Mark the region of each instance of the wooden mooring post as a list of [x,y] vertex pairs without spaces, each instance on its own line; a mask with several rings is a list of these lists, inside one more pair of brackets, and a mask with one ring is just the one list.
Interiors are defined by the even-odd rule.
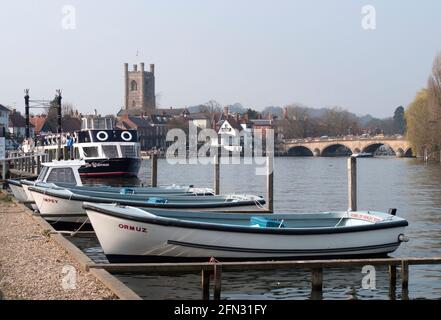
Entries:
[[201,279],[202,295],[202,299],[205,300],[209,300],[210,298],[210,277],[212,273],[211,271],[206,270],[202,270],[201,273]]
[[408,262],[403,260],[401,264],[401,272],[402,292],[402,300],[408,300],[409,298],[409,291],[408,287],[409,277],[409,266]]
[[391,300],[395,300],[396,298],[396,281],[397,269],[396,265],[389,265],[389,296]]
[[349,206],[348,207],[348,211],[357,211],[357,164],[356,160],[358,160],[354,157],[349,157],[348,160],[348,202]]
[[156,153],[153,153],[151,159],[151,186],[153,187],[157,187],[157,165],[158,157]]
[[222,269],[222,265],[218,264],[215,264],[214,267],[214,294],[213,296],[214,300],[220,300],[221,298],[221,285]]
[[311,299],[314,300],[321,300],[323,297],[323,268],[312,268],[311,271]]
[[274,156],[275,155],[271,154],[267,157],[267,199],[268,203],[267,205],[267,209],[270,213],[274,212],[274,197],[273,193],[274,185],[274,170],[273,172],[274,165],[273,160],[274,162]]
[[216,195],[220,195],[220,167],[221,147],[221,137],[222,136],[218,135],[218,140],[217,151],[215,155],[214,156],[214,184],[213,188]]

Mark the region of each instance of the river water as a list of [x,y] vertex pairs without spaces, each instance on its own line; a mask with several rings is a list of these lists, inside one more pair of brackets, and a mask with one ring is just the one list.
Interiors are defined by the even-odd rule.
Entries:
[[[441,164],[435,163],[425,164],[416,159],[387,157],[358,159],[358,209],[386,211],[390,208],[398,208],[397,215],[406,218],[409,222],[406,235],[411,239],[391,255],[396,257],[405,256],[441,256]],[[345,158],[331,157],[280,157],[274,159],[274,207],[276,212],[315,212],[347,209],[347,162]],[[310,274],[306,271],[278,270],[280,271],[253,271],[237,273],[224,273],[222,279],[222,299],[307,299],[310,295]],[[126,274],[117,276],[145,299],[199,299],[201,295],[199,274],[193,274],[166,276],[153,274],[139,275]],[[389,299],[387,267],[376,267],[376,289],[363,289],[361,268],[325,270],[323,299]],[[221,193],[251,193],[261,195],[266,195],[266,176],[256,174],[256,166],[241,164],[221,165]],[[213,187],[213,165],[170,165],[162,158],[158,163],[158,184],[192,184],[203,187]],[[441,299],[441,266],[410,266],[409,298],[413,299],[422,298]],[[78,241],[78,245],[95,260],[104,259],[99,245],[93,241]],[[150,173],[150,162],[145,160],[140,173],[140,181],[148,184]],[[401,298],[400,286],[397,284],[397,299]]]

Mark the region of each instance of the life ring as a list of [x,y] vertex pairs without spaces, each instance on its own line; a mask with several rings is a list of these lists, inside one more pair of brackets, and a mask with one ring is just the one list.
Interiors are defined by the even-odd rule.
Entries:
[[130,132],[126,131],[125,131],[121,133],[121,138],[125,141],[131,141],[132,139],[132,134]]
[[106,141],[108,138],[108,133],[104,131],[99,131],[96,135],[97,139],[101,141]]

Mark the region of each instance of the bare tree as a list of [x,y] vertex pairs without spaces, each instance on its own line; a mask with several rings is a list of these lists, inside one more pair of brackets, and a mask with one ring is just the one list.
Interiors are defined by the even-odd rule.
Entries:
[[431,128],[434,132],[437,138],[436,143],[439,149],[441,145],[441,52],[435,57],[432,68],[432,72],[428,80],[428,91],[427,89],[428,97],[429,111],[431,116],[430,118]]

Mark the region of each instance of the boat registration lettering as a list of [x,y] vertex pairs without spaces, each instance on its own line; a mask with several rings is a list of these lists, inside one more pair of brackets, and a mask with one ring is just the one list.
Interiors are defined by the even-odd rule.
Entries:
[[45,202],[54,203],[58,203],[58,200],[49,198],[43,198],[44,203]]
[[124,229],[125,230],[138,232],[147,233],[147,229],[143,227],[137,227],[132,225],[124,224],[120,224],[118,225],[120,229]]
[[356,219],[358,219],[371,222],[377,222],[382,221],[382,219],[376,216],[371,215],[367,214],[365,214],[353,212],[354,213],[350,213],[350,217]]

